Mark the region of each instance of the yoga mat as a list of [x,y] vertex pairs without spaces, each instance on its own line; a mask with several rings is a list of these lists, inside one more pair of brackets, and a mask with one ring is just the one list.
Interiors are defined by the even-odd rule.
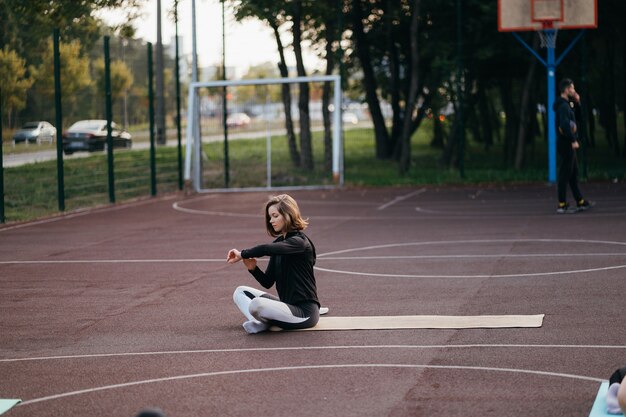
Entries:
[[0,414],[2,414],[9,410],[21,401],[20,399],[0,399]]
[[589,417],[610,417],[623,416],[623,414],[609,414],[607,411],[606,401],[606,397],[608,390],[609,386],[609,382],[607,381],[601,383],[599,390],[594,403],[590,412]]
[[495,315],[473,316],[441,316],[425,315],[403,316],[365,316],[343,317],[321,317],[317,325],[313,328],[301,329],[299,331],[345,330],[373,330],[396,329],[458,329],[481,328],[499,328],[542,327],[544,314],[536,315]]

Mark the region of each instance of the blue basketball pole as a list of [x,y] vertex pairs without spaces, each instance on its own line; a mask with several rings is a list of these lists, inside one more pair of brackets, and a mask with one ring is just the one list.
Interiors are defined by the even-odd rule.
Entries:
[[556,135],[555,114],[553,108],[553,104],[555,100],[556,90],[555,76],[557,67],[574,46],[584,35],[585,31],[581,30],[559,57],[560,58],[556,59],[555,48],[555,44],[557,29],[542,29],[544,36],[548,41],[546,46],[547,52],[547,59],[545,60],[515,32],[512,32],[516,39],[534,55],[547,69],[547,98],[546,109],[548,117],[548,124],[547,128],[548,134],[548,183],[556,183]]
[[[555,98],[555,74],[556,70],[555,53],[555,45],[547,45],[547,61],[546,65],[547,71],[547,102],[546,109],[548,117],[548,183],[556,183],[556,137],[555,114],[553,107],[553,105]],[[555,29],[547,29],[543,31],[548,36],[556,36]],[[549,34],[545,32],[551,32]]]

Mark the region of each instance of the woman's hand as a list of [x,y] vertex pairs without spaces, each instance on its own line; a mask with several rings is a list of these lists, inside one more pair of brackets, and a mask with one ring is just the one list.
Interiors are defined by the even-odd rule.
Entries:
[[247,269],[251,271],[255,269],[256,269],[257,263],[256,259],[252,258],[248,258],[250,259],[242,259]]
[[227,261],[229,264],[233,264],[238,262],[242,260],[241,253],[239,250],[235,249],[231,249],[228,253],[227,257]]

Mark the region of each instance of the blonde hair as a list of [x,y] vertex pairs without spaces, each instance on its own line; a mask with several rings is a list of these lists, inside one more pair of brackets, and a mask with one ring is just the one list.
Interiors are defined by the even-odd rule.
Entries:
[[[290,232],[288,231],[304,230],[308,225],[308,219],[303,219],[300,212],[297,202],[290,196],[286,194],[281,194],[283,195],[272,196],[267,202],[265,206],[265,226],[270,236],[275,237],[279,236],[285,231]],[[269,208],[276,205],[277,211],[285,218],[285,229],[282,231],[275,231],[270,223]]]

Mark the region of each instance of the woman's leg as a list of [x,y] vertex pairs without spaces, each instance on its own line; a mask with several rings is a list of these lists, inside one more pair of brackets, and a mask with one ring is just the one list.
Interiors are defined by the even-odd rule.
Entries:
[[276,326],[285,329],[296,329],[307,328],[315,326],[319,320],[319,309],[317,305],[312,303],[304,308],[297,306],[287,304],[279,300],[269,298],[266,295],[256,298],[250,302],[250,312],[252,316],[261,322],[266,323],[270,326]]

